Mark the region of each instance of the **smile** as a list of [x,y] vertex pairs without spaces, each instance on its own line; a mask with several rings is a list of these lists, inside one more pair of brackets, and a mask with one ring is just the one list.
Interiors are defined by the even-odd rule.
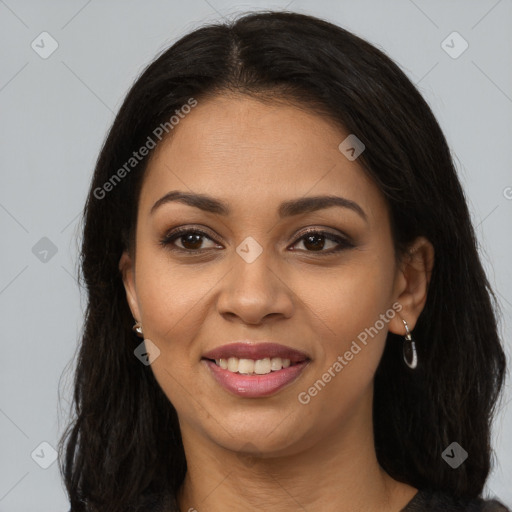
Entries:
[[268,357],[256,360],[245,358],[230,357],[229,359],[222,358],[214,360],[216,364],[223,369],[235,373],[250,375],[263,375],[280,370],[284,368],[288,368],[291,364],[290,359],[278,357]]
[[[203,358],[201,361],[206,366],[209,373],[220,386],[231,394],[241,397],[250,398],[259,398],[268,397],[275,394],[298,379],[302,373],[311,361],[308,359],[301,362],[290,364],[286,367],[282,364],[288,364],[287,360],[279,362],[277,358],[256,360],[256,361],[244,359],[230,358],[222,363]],[[242,366],[241,371],[247,371],[256,368],[256,364],[260,361],[265,361],[257,365],[259,371],[267,370],[269,365],[272,366],[272,359],[274,359],[274,369],[279,365],[281,368],[258,374],[252,371],[249,373],[244,373],[240,372],[240,365]],[[223,368],[220,364],[229,364],[230,359],[235,360],[231,362],[233,368],[237,366],[236,371],[232,371],[227,368]]]
[[205,365],[210,375],[223,389],[234,395],[250,398],[266,397],[274,394],[293,382],[298,378],[311,361],[310,355],[292,347],[273,342],[254,342],[247,339],[223,345],[204,353],[200,363]]

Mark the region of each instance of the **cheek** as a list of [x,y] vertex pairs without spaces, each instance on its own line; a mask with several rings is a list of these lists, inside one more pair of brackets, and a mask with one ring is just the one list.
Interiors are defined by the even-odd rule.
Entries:
[[161,351],[184,351],[195,348],[190,346],[202,324],[198,319],[203,313],[202,309],[209,293],[215,285],[215,278],[208,273],[200,271],[192,265],[178,265],[172,262],[162,250],[143,249],[142,246],[136,261],[136,274],[137,294],[143,320],[144,334],[158,345]]
[[194,405],[203,392],[200,386],[191,385],[198,380],[198,362],[201,356],[196,340],[201,337],[205,305],[208,293],[215,284],[215,280],[209,278],[207,274],[192,270],[193,266],[179,266],[172,262],[163,253],[141,248],[137,258],[136,278],[137,282],[137,293],[143,319],[144,337],[155,343],[160,351],[159,356],[152,362],[151,366],[154,376],[162,390],[174,407],[186,416],[193,415]]
[[326,324],[336,333],[342,334],[345,340],[346,335],[355,336],[362,330],[374,324],[380,314],[385,312],[391,305],[390,300],[392,296],[394,269],[390,258],[385,256],[375,258],[373,250],[359,255],[357,253],[348,265],[341,267],[323,278],[323,285],[315,285],[316,293],[308,299],[306,294],[304,298],[314,304],[314,309],[326,320]]
[[[379,362],[385,345],[390,318],[396,314],[391,305],[394,271],[392,254],[385,254],[375,258],[376,251],[369,251],[360,257],[353,264],[339,270],[337,275],[326,281],[324,286],[318,288],[317,295],[311,303],[315,305],[315,312],[328,328],[328,334],[323,344],[323,351],[320,363],[320,372],[329,371],[336,374],[339,385],[347,389],[355,390],[370,383]],[[343,369],[338,365],[333,368],[336,362],[340,363]],[[341,363],[338,359],[339,355],[344,359]]]

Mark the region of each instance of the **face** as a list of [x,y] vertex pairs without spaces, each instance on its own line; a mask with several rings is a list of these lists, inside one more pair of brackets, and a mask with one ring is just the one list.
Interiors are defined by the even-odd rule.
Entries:
[[[242,96],[220,96],[199,103],[152,154],[140,194],[135,254],[124,254],[120,264],[133,317],[142,323],[144,334],[161,352],[150,366],[160,386],[177,410],[184,438],[192,436],[235,451],[249,441],[262,454],[286,454],[311,445],[356,420],[370,402],[374,374],[383,352],[387,331],[405,332],[397,311],[413,325],[415,319],[407,316],[406,278],[396,264],[386,202],[375,184],[365,174],[357,159],[351,162],[337,147],[349,135],[322,117],[296,107],[265,103]],[[266,342],[285,346],[284,352],[253,353],[231,350],[249,361],[231,372],[204,358],[206,353],[236,341],[246,346]],[[288,367],[265,375],[243,375],[254,371],[250,361],[268,359],[279,369],[292,349],[301,353]],[[205,195],[214,200],[193,204],[167,195],[171,192]],[[336,203],[293,203],[321,196],[343,198]],[[268,361],[256,362],[260,372],[269,372]]]

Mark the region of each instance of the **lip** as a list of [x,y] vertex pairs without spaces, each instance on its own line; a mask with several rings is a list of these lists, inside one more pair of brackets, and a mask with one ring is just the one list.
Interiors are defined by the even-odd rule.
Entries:
[[290,359],[291,363],[296,363],[310,359],[309,355],[298,350],[280,344],[268,342],[264,343],[255,343],[244,341],[246,342],[236,342],[223,345],[203,354],[202,358],[209,359],[227,359],[230,357],[244,358],[256,360],[268,357],[280,357],[284,359]]
[[[213,378],[226,390],[235,395],[249,398],[266,397],[273,395],[296,380],[302,373],[311,361],[310,357],[305,353],[280,344],[272,343],[235,342],[218,347],[204,354],[201,361],[208,369]],[[291,365],[286,368],[263,375],[248,375],[231,372],[220,367],[212,360],[219,359],[226,359],[230,357],[245,358],[254,360],[266,358],[279,357],[283,359],[290,359]]]
[[202,361],[208,368],[216,381],[225,389],[229,392],[235,395],[249,398],[266,397],[274,394],[297,379],[311,360],[306,360],[289,367],[263,375],[248,375],[231,372],[223,369],[214,362],[204,358]]

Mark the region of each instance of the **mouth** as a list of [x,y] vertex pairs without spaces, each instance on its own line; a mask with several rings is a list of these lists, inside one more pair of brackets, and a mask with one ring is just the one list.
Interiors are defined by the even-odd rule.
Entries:
[[284,345],[275,343],[253,343],[246,341],[241,342],[236,342],[224,345],[210,351],[203,355],[203,358],[214,363],[219,367],[230,372],[248,375],[263,375],[278,371],[304,362],[311,359],[306,353]]
[[263,343],[255,344],[243,342],[225,345],[206,353],[201,359],[217,382],[226,390],[235,395],[247,397],[263,397],[272,395],[297,379],[312,360],[307,354],[283,345],[271,343]]
[[292,362],[289,358],[273,357],[272,358],[268,357],[256,360],[247,358],[229,357],[228,359],[224,358],[214,359],[202,358],[213,363],[214,363],[219,367],[232,373],[236,373],[246,375],[265,375],[293,366],[300,364],[309,360],[308,357],[300,361]]

